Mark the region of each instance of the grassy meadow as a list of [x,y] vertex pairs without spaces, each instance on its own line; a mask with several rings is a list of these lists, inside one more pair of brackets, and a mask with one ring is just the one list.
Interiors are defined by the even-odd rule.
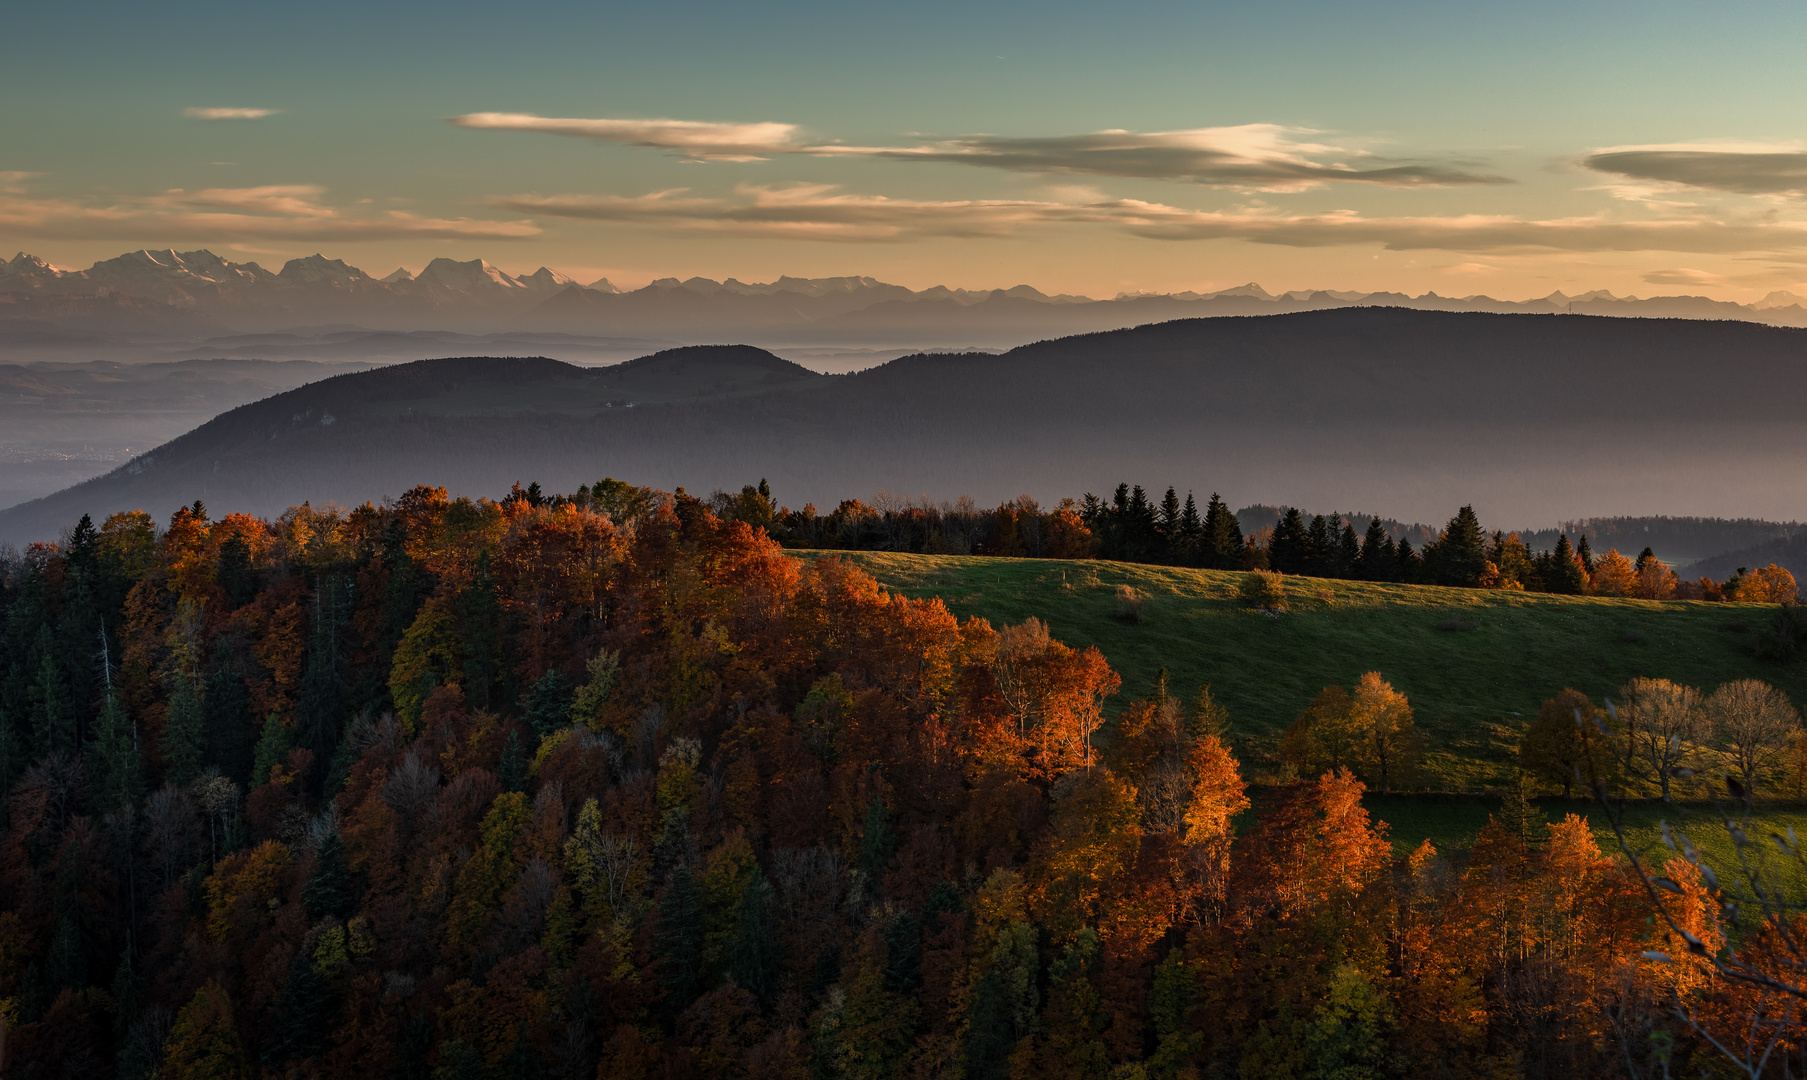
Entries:
[[[1521,731],[1545,699],[1570,686],[1599,700],[1636,676],[1665,677],[1708,690],[1727,680],[1755,676],[1777,685],[1798,702],[1807,702],[1807,669],[1757,659],[1748,644],[1775,609],[1763,606],[1577,597],[1287,577],[1287,612],[1275,616],[1244,608],[1237,599],[1241,573],[1104,562],[838,552],[892,589],[914,597],[939,596],[958,616],[980,615],[999,625],[1038,616],[1069,646],[1097,645],[1125,680],[1114,707],[1147,693],[1164,665],[1176,693],[1189,697],[1204,682],[1231,715],[1231,742],[1255,779],[1272,778],[1277,737],[1322,686],[1351,685],[1364,671],[1377,670],[1410,698],[1428,745],[1424,785],[1437,793],[1370,797],[1370,807],[1391,825],[1396,845],[1407,850],[1428,837],[1441,849],[1464,846],[1500,803],[1495,792],[1509,779]],[[1549,797],[1538,804],[1550,821],[1574,811],[1605,827],[1597,804]],[[1652,843],[1663,811],[1639,806],[1630,819],[1634,841]],[[1127,584],[1146,598],[1139,622],[1124,621],[1117,590]],[[1764,816],[1807,833],[1807,814],[1777,811]],[[1724,838],[1716,828],[1690,830],[1696,842],[1711,849]],[[1711,812],[1695,808],[1688,814],[1704,826]],[[806,559],[831,553],[797,552]]]

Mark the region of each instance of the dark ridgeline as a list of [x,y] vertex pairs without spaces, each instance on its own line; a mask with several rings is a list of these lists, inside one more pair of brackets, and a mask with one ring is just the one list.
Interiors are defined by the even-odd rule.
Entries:
[[455,490],[498,491],[525,475],[563,491],[604,473],[664,487],[733,488],[761,474],[790,500],[831,503],[852,492],[970,492],[988,506],[1024,491],[1106,490],[1122,476],[1189,477],[1311,505],[1365,504],[1435,520],[1461,501],[1482,500],[1488,519],[1532,520],[1539,506],[1730,507],[1785,520],[1807,495],[1807,474],[1791,467],[1803,446],[1797,417],[1807,394],[1807,333],[1746,323],[1436,312],[1366,308],[1244,318],[1195,319],[1036,343],[1000,355],[913,355],[852,376],[817,376],[748,346],[677,349],[612,369],[582,369],[546,359],[428,361],[326,380],[225,414],[108,476],[0,513],[0,540],[18,542],[53,536],[81,514],[178,504],[196,496],[266,514],[304,500],[361,503],[428,481]]

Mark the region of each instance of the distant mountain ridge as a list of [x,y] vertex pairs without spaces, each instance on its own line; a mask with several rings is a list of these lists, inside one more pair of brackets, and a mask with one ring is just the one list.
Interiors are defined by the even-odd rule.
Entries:
[[234,331],[252,332],[330,323],[380,330],[444,329],[475,333],[526,330],[677,338],[694,342],[760,335],[765,343],[909,341],[915,344],[1008,346],[1039,338],[1099,331],[1179,318],[1286,313],[1354,306],[1387,306],[1427,310],[1744,320],[1807,327],[1807,300],[1779,291],[1750,306],[1696,296],[1618,297],[1602,290],[1513,301],[1478,294],[1461,297],[1333,290],[1296,290],[1274,295],[1255,282],[1214,292],[1122,293],[1109,299],[1043,292],[1027,285],[985,291],[936,287],[914,290],[865,276],[817,278],[780,277],[768,283],[665,278],[626,292],[602,278],[587,285],[547,267],[512,276],[482,259],[436,258],[416,274],[401,269],[381,279],[322,253],[290,260],[275,273],[254,262],[235,263],[206,250],[144,249],[71,271],[24,252],[0,264],[0,324],[34,321],[68,329],[92,329],[51,298],[124,296],[148,303],[134,322],[113,311],[108,332],[159,334],[180,323],[175,311],[193,312]]
[[[99,478],[0,512],[0,541],[17,543],[53,536],[83,514],[144,507],[161,517],[198,497],[220,507],[269,514],[305,500],[358,504],[428,482],[466,493],[498,495],[516,480],[568,491],[607,474],[654,486],[735,490],[764,476],[790,506],[890,493],[974,496],[988,506],[1026,491],[1045,501],[1089,491],[1106,496],[1121,480],[1246,503],[1254,499],[1306,507],[1362,506],[1403,521],[1439,523],[1470,502],[1491,528],[1598,513],[1758,517],[1736,542],[1762,543],[1806,504],[1807,331],[1746,323],[1348,308],[1252,318],[1184,320],[1038,342],[999,355],[916,353],[851,375],[821,375],[747,345],[676,347],[615,367],[583,368],[547,359],[434,359],[331,378],[229,412]],[[1600,542],[1636,553],[1655,520],[1585,521]],[[1715,553],[1692,539],[1700,523],[1670,518],[1671,558]],[[1763,387],[1762,394],[1699,392],[1705,387]]]

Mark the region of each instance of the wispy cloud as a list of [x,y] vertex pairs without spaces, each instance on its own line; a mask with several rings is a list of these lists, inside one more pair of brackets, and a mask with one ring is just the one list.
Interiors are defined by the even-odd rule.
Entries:
[[960,164],[1034,173],[1075,173],[1130,178],[1174,180],[1209,186],[1286,191],[1337,183],[1406,187],[1509,183],[1507,179],[1463,163],[1384,159],[1364,150],[1311,140],[1319,132],[1270,124],[1243,125],[1143,133],[1121,130],[1039,138],[975,137],[946,140],[907,148],[821,146],[805,152],[824,155],[851,155]]
[[723,123],[664,119],[611,119],[553,118],[527,114],[487,112],[456,116],[449,121],[455,125],[470,129],[537,132],[675,151],[683,157],[701,161],[759,161],[774,154],[800,152],[798,125],[777,122]]
[[1631,220],[1601,216],[1541,219],[1496,215],[1366,217],[1353,211],[1293,215],[1262,207],[1217,211],[1193,210],[1145,200],[1103,199],[1069,202],[1028,200],[915,200],[846,193],[828,185],[802,184],[785,186],[742,185],[727,197],[697,196],[681,188],[642,195],[516,195],[493,200],[493,204],[533,215],[650,226],[675,231],[831,241],[897,241],[940,236],[1002,237],[1058,225],[1107,225],[1147,239],[1174,241],[1234,240],[1295,248],[1371,245],[1397,251],[1426,250],[1497,254],[1548,252],[1660,251],[1722,254],[1807,251],[1807,225],[1762,220],[1683,219]]
[[166,242],[259,240],[263,239],[360,241],[411,238],[484,239],[519,239],[538,235],[542,230],[532,222],[430,217],[397,211],[380,214],[348,211],[324,201],[325,189],[311,185],[275,185],[249,188],[219,188],[190,191],[175,189],[153,195],[103,204],[71,198],[35,197],[14,192],[0,193],[0,231],[42,239],[79,239]]
[[256,119],[273,115],[280,110],[261,108],[230,107],[191,107],[183,110],[183,115],[190,118],[213,120],[238,119]]
[[1681,268],[1648,272],[1641,276],[1646,283],[1661,285],[1701,286],[1725,286],[1729,280],[1723,275],[1692,269]]
[[1360,148],[1316,140],[1319,132],[1269,123],[1142,133],[1118,130],[1037,138],[971,136],[896,147],[805,142],[799,125],[779,122],[725,123],[672,120],[553,118],[511,113],[476,113],[452,118],[451,123],[470,129],[538,132],[668,150],[698,161],[755,161],[779,155],[870,158],[954,164],[1042,174],[1077,174],[1180,181],[1210,186],[1289,192],[1336,182],[1403,187],[1509,183],[1507,179],[1463,162],[1387,159]]
[[495,205],[533,214],[583,220],[662,225],[680,230],[754,237],[835,241],[892,241],[935,236],[1006,237],[1024,226],[1087,218],[1083,206],[1024,200],[916,200],[842,193],[830,185],[798,184],[781,186],[741,185],[731,198],[697,197],[680,188],[638,196],[520,195],[493,200]]
[[1801,195],[1807,192],[1807,149],[1800,143],[1751,143],[1726,141],[1613,147],[1593,151],[1582,159],[1582,164],[1591,169],[1644,182],[1749,195]]

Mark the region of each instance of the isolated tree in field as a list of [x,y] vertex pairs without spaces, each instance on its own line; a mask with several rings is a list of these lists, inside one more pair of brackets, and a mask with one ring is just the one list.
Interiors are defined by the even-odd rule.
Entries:
[[1783,754],[1801,734],[1800,718],[1796,710],[1781,691],[1759,680],[1745,679],[1722,684],[1706,700],[1705,707],[1715,735],[1729,766],[1736,771],[1748,798],[1753,798],[1760,778],[1779,765]]
[[1413,712],[1405,695],[1397,691],[1377,672],[1370,671],[1360,676],[1350,700],[1350,724],[1359,740],[1356,755],[1363,772],[1378,784],[1383,794],[1388,794],[1394,782],[1408,782],[1422,754],[1422,744],[1413,722]]
[[1537,716],[1525,731],[1520,743],[1520,768],[1529,775],[1548,784],[1561,787],[1565,798],[1571,796],[1577,783],[1585,790],[1596,779],[1607,780],[1616,775],[1616,750],[1610,738],[1601,731],[1601,724],[1609,724],[1603,711],[1589,697],[1575,690],[1566,688],[1554,698],[1545,700]]
[[1648,777],[1660,785],[1664,803],[1671,802],[1671,782],[1677,770],[1687,767],[1711,731],[1697,690],[1665,679],[1639,678],[1621,688],[1622,755],[1629,768],[1647,770]]

